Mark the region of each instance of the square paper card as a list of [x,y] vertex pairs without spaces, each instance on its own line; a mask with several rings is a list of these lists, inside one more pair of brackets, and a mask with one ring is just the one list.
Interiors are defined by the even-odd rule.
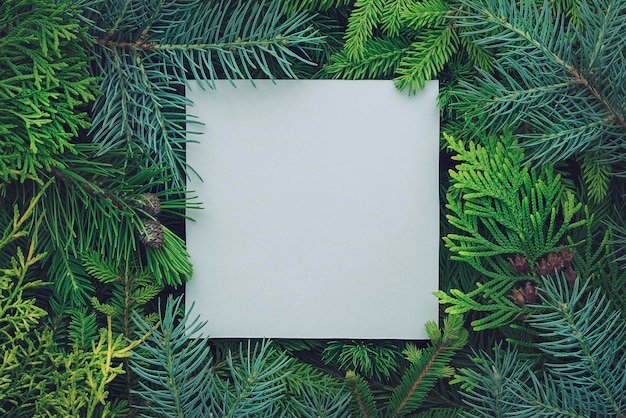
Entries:
[[187,223],[187,243],[194,267],[194,276],[186,286],[186,307],[195,302],[193,313],[208,321],[204,334],[214,338],[249,337],[351,339],[425,339],[424,322],[438,319],[438,303],[433,293],[438,287],[439,209],[438,189],[439,119],[436,80],[412,97],[395,89],[393,81],[296,80],[236,82],[236,88],[228,81],[217,81],[215,90],[204,90],[192,81],[185,95],[195,103],[187,110],[205,124],[188,140],[187,161],[203,180],[192,174],[187,187],[198,194],[204,210],[188,213],[194,220]]

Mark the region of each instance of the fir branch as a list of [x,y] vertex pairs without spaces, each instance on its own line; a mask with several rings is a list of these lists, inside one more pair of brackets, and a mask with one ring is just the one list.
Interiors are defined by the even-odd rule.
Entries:
[[358,61],[353,61],[349,59],[345,51],[341,51],[335,54],[331,57],[331,63],[325,67],[325,71],[334,78],[357,79],[361,79],[384,78],[392,76],[397,70],[404,57],[411,49],[411,42],[409,38],[403,37],[395,38],[376,38],[368,40],[366,46],[362,59]]
[[384,3],[380,21],[382,31],[388,36],[395,37],[399,35],[405,29],[405,25],[407,9],[417,4],[410,0],[394,0],[392,1],[388,1]]
[[463,315],[450,315],[444,319],[443,332],[440,331],[436,323],[430,321],[426,325],[427,332],[433,346],[423,350],[422,355],[416,359],[405,373],[400,384],[395,388],[387,410],[387,416],[393,417],[406,415],[420,406],[428,393],[439,378],[452,375],[452,370],[448,365],[455,353],[466,345],[468,338],[468,332],[463,327]]
[[412,43],[413,49],[408,52],[403,58],[398,68],[395,83],[396,87],[400,90],[408,90],[409,94],[413,94],[418,90],[424,87],[425,83],[441,71],[446,63],[450,60],[453,54],[457,52],[459,43],[458,35],[452,26],[448,25],[436,28],[424,33],[419,41]]
[[348,21],[348,25],[345,36],[345,43],[344,48],[347,56],[350,61],[361,61],[364,57],[367,40],[372,37],[374,28],[381,19],[383,8],[383,0],[357,0],[354,5],[354,8]]
[[448,17],[452,12],[450,5],[442,0],[428,0],[421,2],[411,2],[402,14],[402,19],[407,26],[408,27],[415,30],[433,26],[438,27],[445,26],[448,22]]
[[378,411],[370,388],[363,378],[352,371],[348,371],[345,377],[346,381],[351,385],[356,407],[356,411],[362,418],[375,418],[379,417]]
[[600,163],[597,159],[593,159],[591,155],[588,154],[583,160],[581,166],[583,180],[586,185],[587,193],[593,203],[600,203],[606,196],[608,192],[610,180],[612,172],[610,165]]

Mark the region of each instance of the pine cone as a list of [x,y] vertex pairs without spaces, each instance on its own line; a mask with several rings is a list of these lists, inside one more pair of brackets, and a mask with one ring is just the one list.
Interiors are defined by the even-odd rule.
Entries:
[[161,209],[160,200],[155,194],[151,193],[142,193],[137,202],[136,207],[141,210],[145,211],[149,215],[155,216],[159,213]]
[[164,241],[164,232],[162,224],[157,220],[145,218],[142,218],[143,227],[137,234],[139,239],[141,243],[147,247],[155,249],[159,249],[163,247]]

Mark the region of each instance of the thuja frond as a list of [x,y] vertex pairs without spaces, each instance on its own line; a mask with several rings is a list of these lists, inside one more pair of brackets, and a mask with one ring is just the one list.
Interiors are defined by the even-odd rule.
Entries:
[[626,135],[625,109],[624,40],[621,35],[626,29],[625,4],[619,0],[598,0],[580,3],[581,26],[571,25],[562,11],[555,14],[547,1],[542,4],[529,0],[516,3],[464,0],[460,19],[456,26],[465,27],[464,34],[481,37],[476,43],[485,48],[500,51],[496,61],[496,77],[483,72],[476,83],[465,82],[458,93],[463,98],[458,106],[472,122],[489,133],[499,132],[505,126],[525,126],[519,133],[520,141],[530,152],[528,158],[543,163],[560,161],[579,152],[589,151],[602,156],[605,162],[622,162],[624,139]]
[[451,184],[447,198],[448,222],[459,231],[450,233],[443,239],[452,254],[451,259],[465,262],[490,280],[478,284],[474,290],[465,293],[455,289],[436,293],[442,304],[452,304],[445,310],[449,313],[464,313],[470,311],[486,312],[488,316],[474,320],[472,324],[476,330],[498,327],[510,322],[523,312],[518,308],[526,303],[520,299],[513,304],[509,293],[519,281],[538,281],[538,276],[552,271],[535,273],[536,262],[547,255],[560,251],[567,242],[569,232],[584,224],[586,220],[573,218],[583,205],[575,202],[573,194],[564,189],[559,175],[555,173],[552,167],[545,166],[532,170],[523,165],[524,157],[523,150],[515,145],[510,136],[506,134],[499,138],[484,139],[485,146],[470,142],[468,149],[462,141],[457,141],[446,135],[450,149],[458,154],[452,158],[460,162],[454,170],[450,170]]
[[454,258],[468,262],[480,272],[492,278],[504,276],[511,270],[505,255],[523,254],[528,260],[528,265],[532,266],[542,256],[560,248],[567,232],[584,224],[584,220],[573,221],[574,216],[583,205],[574,201],[574,196],[563,188],[560,177],[551,167],[547,166],[531,170],[523,165],[524,157],[523,149],[515,146],[510,134],[506,134],[497,139],[493,137],[485,140],[485,146],[470,142],[468,147],[462,142],[447,136],[449,148],[458,154],[452,158],[460,163],[450,172],[451,180],[447,207],[451,212],[447,220],[462,233],[450,234],[444,238],[447,247],[455,254]]
[[3,110],[0,116],[0,180],[7,182],[17,179],[38,178],[38,170],[47,170],[58,165],[57,156],[73,149],[72,139],[78,135],[78,131],[88,126],[86,114],[80,109],[88,102],[96,98],[96,79],[87,75],[87,57],[81,44],[88,39],[79,27],[78,11],[68,7],[67,2],[57,2],[45,0],[7,0],[0,3],[0,106]]
[[183,91],[189,77],[210,85],[218,78],[245,78],[266,77],[273,78],[281,73],[288,77],[294,77],[292,62],[310,62],[309,53],[317,50],[323,41],[312,28],[307,15],[300,13],[285,17],[280,2],[232,1],[203,2],[194,0],[159,1],[119,0],[93,4],[85,10],[85,21],[96,42],[89,51],[96,59],[92,69],[94,75],[102,77],[101,89],[103,93],[94,104],[92,111],[93,122],[91,133],[93,140],[102,146],[102,154],[117,149],[126,150],[129,154],[141,157],[145,167],[153,165],[164,168],[170,175],[170,186],[184,187],[186,169],[185,156],[186,124],[190,122],[185,109],[191,104],[184,98]]

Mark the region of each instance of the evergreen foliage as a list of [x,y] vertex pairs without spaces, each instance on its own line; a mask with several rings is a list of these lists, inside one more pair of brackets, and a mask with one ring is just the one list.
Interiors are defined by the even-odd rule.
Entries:
[[[409,345],[405,353],[410,364],[404,371],[398,384],[383,399],[385,403],[378,401],[375,397],[368,383],[364,378],[352,371],[346,372],[346,380],[352,388],[354,395],[353,410],[356,415],[364,417],[399,417],[413,414],[420,408],[429,392],[434,386],[436,381],[442,378],[452,376],[454,369],[448,365],[455,354],[464,347],[468,340],[468,332],[463,327],[463,317],[459,315],[451,315],[445,318],[442,331],[433,321],[426,323],[426,331],[432,343],[428,348],[420,349]],[[451,409],[447,410],[442,409],[438,412],[445,416],[455,413]]]
[[492,57],[487,50],[472,42],[473,34],[460,38],[460,30],[450,18],[457,14],[458,3],[436,0],[419,2],[404,0],[383,1],[379,0],[356,1],[348,20],[344,48],[331,57],[331,64],[326,67],[326,72],[334,78],[394,78],[397,87],[412,94],[423,87],[427,81],[441,73],[454,56],[462,51],[467,59],[482,68],[491,69]]
[[172,187],[184,187],[187,169],[185,161],[186,124],[186,108],[191,104],[180,93],[185,88],[188,78],[194,78],[211,87],[216,78],[233,78],[274,77],[279,74],[289,77],[295,77],[292,67],[293,60],[309,62],[309,54],[315,51],[321,40],[309,24],[307,14],[298,13],[285,18],[280,2],[240,1],[201,2],[196,0],[178,0],[164,2],[160,0],[117,0],[97,4],[95,9],[85,8],[84,20],[91,36],[97,41],[90,47],[90,54],[98,59],[91,69],[93,74],[102,79],[100,86],[101,92],[92,109],[93,121],[90,134],[94,142],[101,145],[100,153],[123,149],[129,158],[140,158],[144,167],[155,166],[165,168]]
[[[139,0],[5,0],[0,3],[0,155],[0,411],[3,416],[272,416],[367,417],[538,416],[623,416],[626,293],[624,195],[625,82],[624,75],[626,4],[619,0],[521,0],[357,0],[255,1]],[[181,286],[193,273],[184,244],[181,214],[196,205],[183,186],[192,171],[184,159],[187,132],[193,130],[192,104],[183,97],[188,77],[211,89],[213,79],[256,78],[394,78],[398,88],[412,94],[433,77],[439,78],[443,131],[441,180],[442,232],[440,300],[452,314],[444,321],[443,332],[428,323],[430,346],[370,341],[323,341],[239,342],[194,338],[202,325],[181,314],[182,300],[172,298],[157,312],[157,295]],[[469,340],[474,361],[458,355]],[[476,332],[468,333],[458,312],[463,313]],[[454,374],[459,385],[448,385],[442,378]]]
[[33,276],[33,270],[43,257],[37,250],[37,241],[41,218],[34,218],[34,209],[44,194],[41,190],[21,212],[16,205],[12,222],[2,225],[3,234],[0,240],[0,250],[5,250],[13,243],[27,242],[26,251],[20,246],[15,247],[15,256],[11,258],[9,265],[3,266],[0,281],[0,349],[2,356],[0,367],[0,412],[6,417],[59,416],[79,416],[92,417],[125,412],[124,404],[110,401],[107,385],[124,372],[117,360],[130,356],[132,348],[140,343],[141,339],[128,344],[122,334],[114,334],[111,325],[111,316],[106,317],[107,327],[98,331],[95,325],[95,316],[77,312],[69,326],[70,349],[66,351],[55,344],[51,330],[41,325],[47,311],[38,306],[31,294],[47,284]]
[[96,78],[88,76],[87,69],[88,59],[81,42],[87,42],[89,38],[79,24],[78,11],[71,8],[67,2],[56,3],[45,0],[7,0],[0,3],[0,107],[3,111],[0,116],[0,181],[5,182],[39,178],[39,171],[64,166],[57,159],[60,154],[73,151],[72,138],[88,126],[87,115],[81,107],[96,98]]
[[[566,416],[587,417],[591,416],[620,417],[626,408],[624,366],[626,360],[623,355],[626,344],[626,326],[619,312],[613,310],[611,304],[598,288],[591,292],[586,291],[589,281],[576,281],[573,286],[568,284],[564,275],[560,274],[555,277],[546,280],[542,289],[542,304],[528,321],[541,338],[537,348],[547,357],[544,365],[535,365],[528,362],[519,362],[516,351],[497,349],[493,358],[483,352],[475,361],[477,370],[463,369],[457,377],[467,391],[465,399],[475,412],[468,412],[463,416],[516,416],[525,417],[546,416],[557,417]],[[532,371],[535,366],[541,366],[542,373]]]
[[356,341],[345,342],[339,341],[329,341],[323,352],[322,359],[326,364],[337,363],[339,370],[345,371],[352,370],[369,378],[379,381],[389,381],[392,377],[398,374],[400,362],[400,351],[397,346],[389,342],[382,342],[378,343],[374,342]]
[[[131,368],[142,379],[137,393],[146,403],[139,408],[148,412],[143,416],[174,417],[196,417],[211,416],[230,417],[253,416],[283,416],[290,409],[283,404],[286,395],[286,377],[291,373],[290,366],[293,360],[283,352],[279,353],[266,341],[244,348],[241,344],[236,355],[229,351],[225,361],[227,374],[220,373],[220,368],[212,362],[211,349],[204,338],[200,338],[203,324],[196,319],[189,321],[190,310],[179,320],[177,313],[181,307],[182,298],[170,298],[160,315],[160,323],[155,327],[138,316],[135,317],[139,334],[150,333],[141,352],[136,352],[131,361]],[[330,390],[326,376],[320,389],[311,384],[301,386],[299,399],[288,399],[296,412],[321,414],[326,417],[346,417],[348,397],[347,393]]]
[[[477,44],[490,51],[499,51],[494,63],[495,74],[491,75],[483,71],[475,83],[461,82],[458,107],[478,129],[491,133],[497,133],[507,126],[526,126],[518,134],[519,142],[532,151],[528,158],[540,163],[561,161],[576,154],[583,153],[587,166],[585,178],[591,180],[588,184],[596,202],[605,196],[607,172],[622,172],[624,139],[626,133],[624,72],[625,60],[622,35],[626,29],[626,5],[620,0],[596,0],[579,3],[568,12],[578,24],[569,24],[567,13],[554,14],[547,1],[541,3],[530,0],[512,2],[463,0],[463,9],[457,25],[464,28],[467,35],[483,35]],[[616,169],[607,168],[591,172],[591,160],[603,165],[614,164]],[[487,112],[490,118],[482,117]]]
[[[538,282],[542,273],[535,268],[543,257],[561,250],[566,242],[566,234],[571,230],[584,224],[584,220],[575,220],[574,216],[583,205],[575,202],[574,195],[563,187],[559,176],[551,166],[545,166],[533,170],[523,165],[524,157],[523,149],[516,146],[509,133],[497,138],[486,138],[481,140],[486,145],[478,145],[471,141],[468,145],[447,136],[449,149],[457,153],[452,158],[460,163],[450,173],[451,185],[447,195],[448,220],[458,231],[443,238],[452,255],[451,259],[466,262],[489,280],[485,283],[479,283],[475,289],[466,293],[456,289],[437,293],[441,303],[453,305],[445,310],[450,313],[464,313],[471,310],[485,312],[487,316],[474,320],[472,324],[476,330],[499,327],[515,319],[522,313],[519,302],[511,299],[510,291],[519,283],[527,281]],[[518,266],[514,265],[518,260],[522,263]]]

